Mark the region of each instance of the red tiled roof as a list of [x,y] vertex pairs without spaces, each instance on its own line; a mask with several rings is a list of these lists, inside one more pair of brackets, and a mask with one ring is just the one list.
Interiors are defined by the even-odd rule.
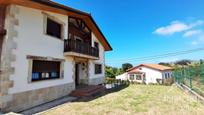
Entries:
[[143,73],[135,69],[132,70],[127,73],[131,74],[136,73],[141,74]]
[[131,71],[143,66],[149,68],[161,71],[173,70],[173,68],[161,65],[157,64],[142,64],[140,65],[135,67],[128,70],[129,71]]

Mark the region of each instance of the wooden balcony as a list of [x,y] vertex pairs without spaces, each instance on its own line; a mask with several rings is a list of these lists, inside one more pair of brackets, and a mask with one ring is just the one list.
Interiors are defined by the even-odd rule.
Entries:
[[94,47],[92,47],[87,43],[83,43],[75,40],[67,39],[69,40],[65,40],[64,43],[64,55],[67,56],[73,56],[86,58],[95,59],[99,59],[99,49]]

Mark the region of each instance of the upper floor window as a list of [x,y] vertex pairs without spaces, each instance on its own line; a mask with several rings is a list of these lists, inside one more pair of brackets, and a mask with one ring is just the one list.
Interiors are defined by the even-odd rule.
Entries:
[[59,23],[49,18],[47,18],[47,28],[46,26],[47,30],[46,28],[46,34],[60,39],[62,38],[62,25]]
[[99,44],[96,42],[94,42],[94,47],[98,49],[99,49]]
[[48,14],[50,13],[42,12],[43,16],[43,32],[46,36],[47,35],[54,37],[58,39],[62,39],[62,41],[65,37],[65,32],[66,22],[62,20],[60,20],[62,19],[54,15]]

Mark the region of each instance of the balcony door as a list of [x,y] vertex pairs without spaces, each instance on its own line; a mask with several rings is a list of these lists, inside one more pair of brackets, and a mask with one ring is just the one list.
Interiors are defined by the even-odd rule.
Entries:
[[69,39],[75,40],[79,41],[78,38],[82,40],[83,43],[91,45],[91,31],[82,19],[77,18],[69,17],[69,28],[68,26],[69,30]]

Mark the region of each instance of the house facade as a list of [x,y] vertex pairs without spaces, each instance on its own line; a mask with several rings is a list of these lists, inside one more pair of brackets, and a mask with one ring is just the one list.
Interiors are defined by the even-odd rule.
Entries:
[[4,112],[9,111],[21,111],[37,105],[45,103],[64,96],[68,95],[71,91],[75,90],[78,85],[98,85],[104,83],[105,72],[104,67],[105,61],[104,56],[106,51],[113,50],[93,19],[90,14],[79,11],[47,0],[9,0],[7,1],[0,1],[0,55],[1,59],[0,64],[0,77],[0,110]]
[[154,83],[163,82],[161,81],[165,80],[169,78],[172,78],[172,70],[173,70],[172,68],[161,65],[155,64],[142,64],[140,65],[130,69],[125,73],[121,75],[117,76],[116,75],[116,79],[126,80],[142,83],[148,84],[150,83]]

